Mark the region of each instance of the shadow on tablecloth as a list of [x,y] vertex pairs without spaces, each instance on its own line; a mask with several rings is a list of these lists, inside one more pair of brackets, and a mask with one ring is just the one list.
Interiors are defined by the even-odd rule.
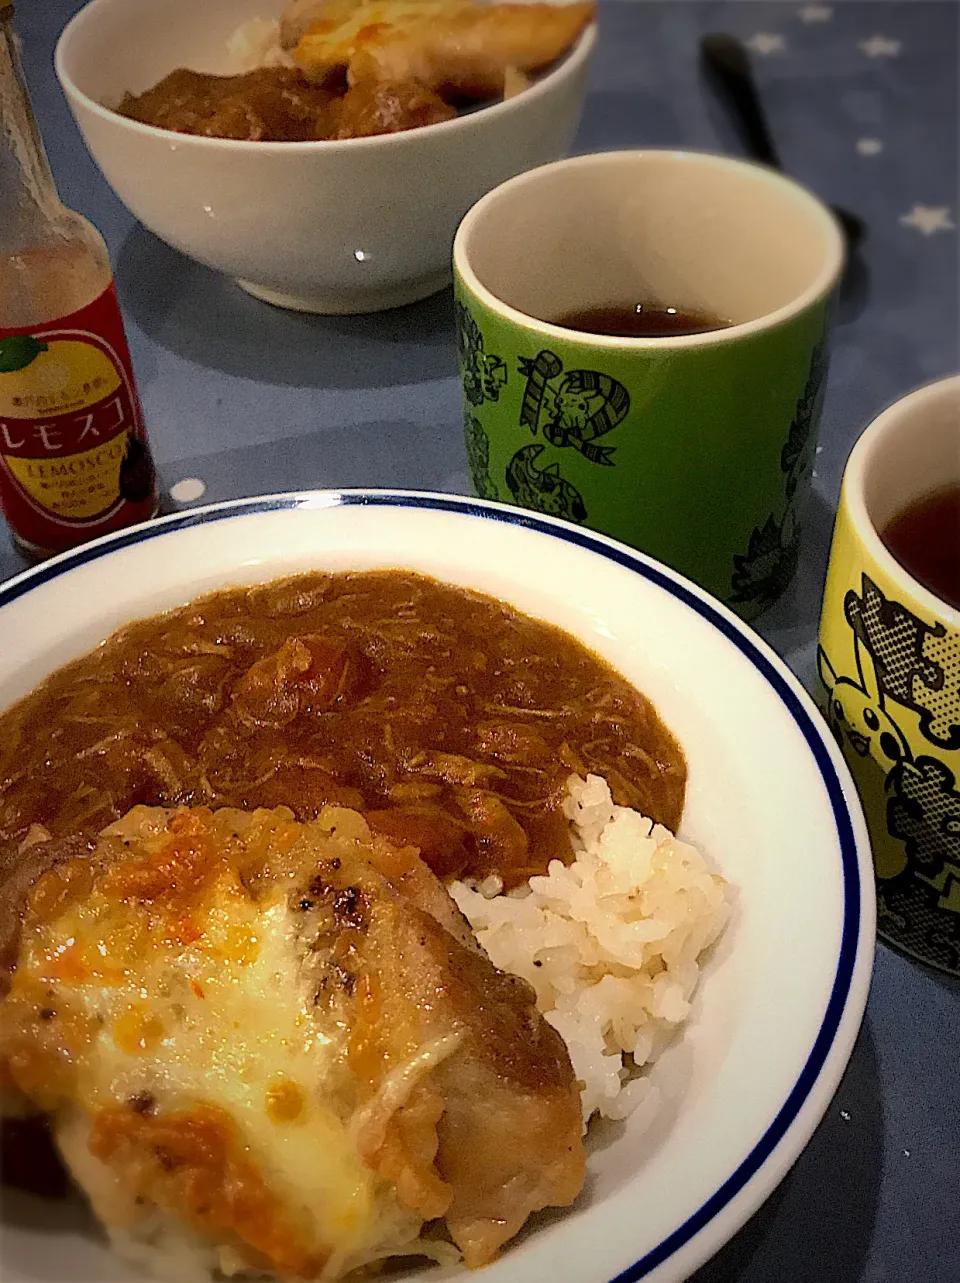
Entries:
[[326,427],[320,423],[316,432],[248,446],[184,460],[161,468],[164,513],[179,510],[182,506],[170,498],[170,489],[183,478],[194,477],[204,482],[203,504],[238,498],[280,493],[292,490],[356,488],[423,489],[462,493],[469,484],[460,423],[417,424],[398,421]]
[[334,389],[388,387],[456,376],[455,336],[451,288],[407,307],[359,316],[318,316],[275,307],[247,295],[234,281],[189,259],[135,223],[115,258],[118,289],[124,311],[153,342],[195,364],[265,384]]
[[712,1260],[688,1279],[689,1283],[844,1283],[863,1277],[863,1269],[871,1244],[879,1199],[883,1156],[883,1111],[876,1051],[869,1024],[865,1022],[834,1102],[791,1172],[752,1219]]
[[789,664],[808,690],[815,691],[816,661],[816,640],[834,522],[834,509],[818,490],[812,490],[802,516],[800,553],[798,567],[793,581],[782,597],[763,614],[755,625],[757,631]]

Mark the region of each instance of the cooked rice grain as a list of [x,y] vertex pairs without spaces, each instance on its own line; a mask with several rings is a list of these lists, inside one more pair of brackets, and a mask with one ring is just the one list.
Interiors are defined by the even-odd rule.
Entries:
[[615,1120],[628,1116],[650,1090],[639,1070],[655,1060],[687,1018],[699,973],[698,957],[718,936],[729,914],[724,879],[712,873],[698,851],[639,813],[614,804],[604,778],[590,774],[585,781],[574,775],[568,780],[565,812],[571,821],[575,858],[570,867],[554,860],[546,876],[531,877],[528,887],[509,894],[489,894],[495,887],[474,888],[455,882],[450,890],[495,966],[523,977],[535,988],[540,1011],[565,1039],[582,1091],[584,1123],[596,1112]]
[[240,74],[263,67],[274,66],[295,66],[294,58],[280,45],[280,21],[261,18],[253,18],[241,24],[226,42],[231,74]]

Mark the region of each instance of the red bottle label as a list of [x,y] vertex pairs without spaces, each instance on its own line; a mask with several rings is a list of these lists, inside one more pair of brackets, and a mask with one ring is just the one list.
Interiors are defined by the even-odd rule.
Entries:
[[59,551],[151,517],[156,509],[156,482],[115,290],[112,282],[94,302],[57,321],[22,329],[0,329],[0,507],[16,534],[26,543],[44,551]]

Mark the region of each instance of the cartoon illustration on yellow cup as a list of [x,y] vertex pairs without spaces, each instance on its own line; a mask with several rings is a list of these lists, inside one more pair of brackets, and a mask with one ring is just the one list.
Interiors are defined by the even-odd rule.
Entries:
[[907,951],[946,970],[960,973],[960,793],[957,788],[960,759],[960,635],[937,620],[926,619],[883,591],[866,571],[861,570],[859,587],[840,593],[835,582],[827,588],[817,665],[825,695],[824,710],[853,775],[870,822],[878,884],[878,931]]

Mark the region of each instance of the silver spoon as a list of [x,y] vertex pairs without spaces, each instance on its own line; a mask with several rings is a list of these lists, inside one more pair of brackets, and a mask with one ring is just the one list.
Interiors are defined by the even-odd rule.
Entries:
[[[700,41],[701,63],[714,85],[721,93],[738,125],[748,154],[754,159],[783,173],[783,168],[766,120],[746,49],[740,41],[730,35],[717,33],[703,36]],[[866,226],[859,216],[837,206],[830,206],[843,230],[849,251],[853,251],[866,234]]]

